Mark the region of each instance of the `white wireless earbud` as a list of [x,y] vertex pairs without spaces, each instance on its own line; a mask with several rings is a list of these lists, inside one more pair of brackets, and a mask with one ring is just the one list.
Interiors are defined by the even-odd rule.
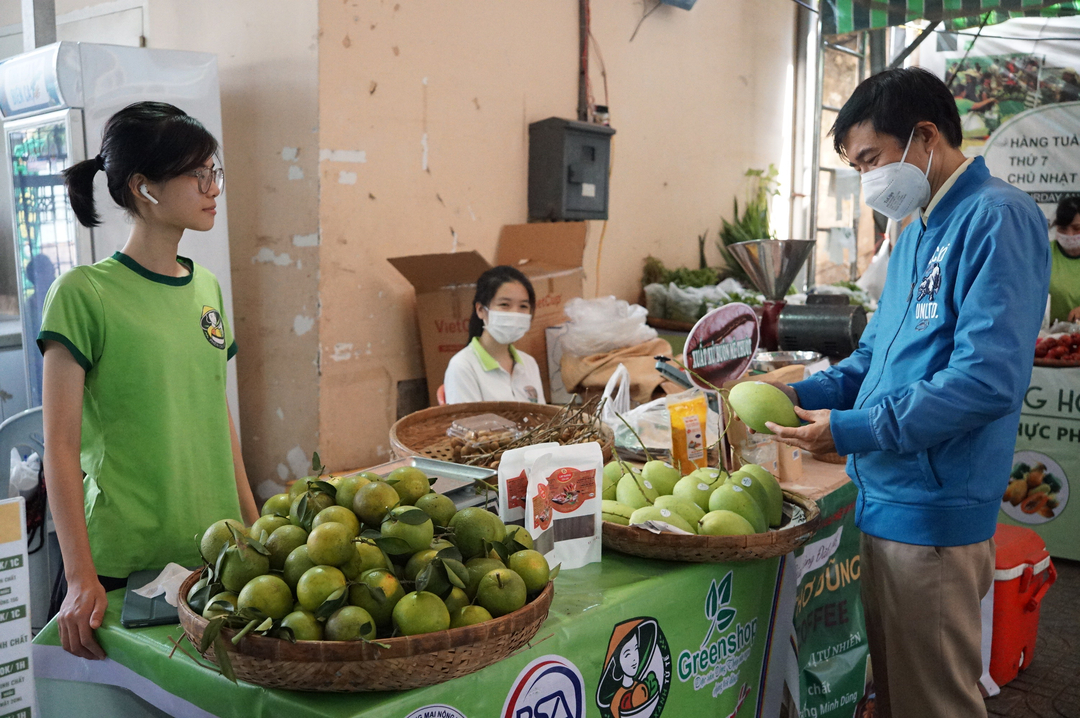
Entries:
[[159,204],[158,200],[157,200],[149,194],[148,189],[146,184],[142,184],[139,189],[140,193],[153,204]]

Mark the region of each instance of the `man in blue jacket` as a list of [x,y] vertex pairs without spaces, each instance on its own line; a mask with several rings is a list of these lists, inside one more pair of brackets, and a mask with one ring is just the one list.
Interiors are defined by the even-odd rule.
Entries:
[[993,582],[995,522],[1010,470],[1022,401],[1031,376],[1033,350],[1048,294],[1050,263],[1047,221],[1031,197],[989,174],[981,157],[968,159],[960,152],[961,126],[953,97],[942,80],[919,68],[887,70],[861,83],[839,113],[832,129],[836,151],[861,173],[865,202],[896,221],[919,212],[901,235],[891,255],[883,295],[854,355],[832,367],[785,389],[806,424],[796,429],[769,425],[781,440],[817,454],[834,450],[848,457],[847,472],[857,486],[856,522],[863,533],[861,551],[863,597],[879,714],[896,718],[970,717],[987,715],[977,682],[982,672],[980,602]]

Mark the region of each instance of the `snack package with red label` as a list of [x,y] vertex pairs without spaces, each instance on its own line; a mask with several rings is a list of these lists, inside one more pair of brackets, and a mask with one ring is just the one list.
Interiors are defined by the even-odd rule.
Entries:
[[526,456],[527,488],[526,492],[525,525],[533,539],[536,550],[545,555],[550,565],[561,564],[565,569],[577,568],[601,560],[601,494],[599,487],[603,469],[603,452],[598,442],[559,446]]
[[526,468],[531,461],[530,456],[549,451],[560,444],[556,442],[548,442],[509,450],[504,453],[500,461],[498,471],[498,515],[505,525],[525,525],[525,518],[527,479]]

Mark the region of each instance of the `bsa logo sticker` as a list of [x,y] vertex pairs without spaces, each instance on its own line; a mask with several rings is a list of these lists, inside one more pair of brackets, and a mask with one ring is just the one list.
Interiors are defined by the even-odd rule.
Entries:
[[597,705],[603,718],[654,718],[661,715],[669,693],[672,663],[667,641],[655,618],[639,617],[616,625],[612,632],[596,696]]
[[584,683],[582,675],[574,664],[559,655],[547,655],[533,661],[521,671],[513,684],[504,704],[500,718],[585,718]]
[[204,335],[211,345],[219,349],[225,349],[225,338],[222,319],[220,313],[212,307],[204,305],[202,309],[201,325]]
[[419,708],[409,714],[404,718],[467,718],[464,714],[452,707],[447,705],[440,704],[438,705],[431,705]]

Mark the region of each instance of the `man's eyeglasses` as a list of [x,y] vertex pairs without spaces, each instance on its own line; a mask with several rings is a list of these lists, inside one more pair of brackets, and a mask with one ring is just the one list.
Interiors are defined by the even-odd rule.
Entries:
[[186,173],[197,178],[199,193],[206,194],[210,189],[212,183],[216,183],[219,193],[224,191],[225,172],[223,168],[218,167],[213,169],[207,168],[202,168]]

